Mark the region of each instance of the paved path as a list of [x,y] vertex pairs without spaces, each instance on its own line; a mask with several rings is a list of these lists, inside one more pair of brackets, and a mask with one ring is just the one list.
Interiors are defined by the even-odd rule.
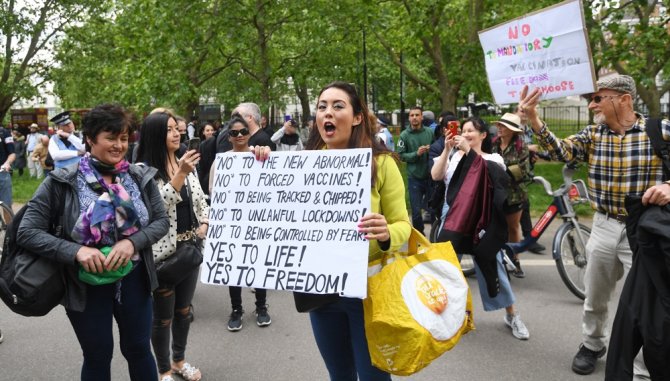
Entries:
[[[473,278],[469,279],[475,307],[476,330],[463,337],[460,343],[421,372],[410,377],[393,377],[397,380],[407,379],[419,381],[452,380],[490,381],[495,380],[602,380],[604,376],[604,361],[599,362],[596,372],[590,376],[578,376],[571,372],[570,363],[580,344],[581,301],[572,295],[563,284],[549,255],[522,254],[527,276],[521,280],[512,278],[519,310],[531,333],[531,340],[523,342],[513,338],[503,321],[503,312],[486,312],[482,310],[477,283]],[[270,291],[268,296],[273,323],[267,329],[255,326],[252,313],[245,314],[244,329],[233,334],[225,329],[230,310],[228,292],[225,288],[199,284],[194,301],[196,318],[192,326],[186,359],[203,369],[204,380],[327,380],[327,375],[312,336],[308,315],[295,312],[291,293]],[[0,327],[5,334],[5,341],[0,346],[0,380],[73,380],[79,377],[81,354],[74,334],[61,306],[43,318],[23,318],[10,312],[0,304]],[[113,380],[127,380],[126,364],[117,347],[113,363]],[[243,293],[245,310],[253,312],[253,295],[246,289]],[[550,232],[540,241],[548,246],[554,230],[560,225],[555,221]]]

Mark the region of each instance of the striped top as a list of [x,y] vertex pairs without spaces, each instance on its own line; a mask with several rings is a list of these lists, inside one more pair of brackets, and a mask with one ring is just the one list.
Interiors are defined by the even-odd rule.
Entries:
[[[663,182],[662,160],[656,155],[646,131],[646,120],[637,113],[638,119],[634,125],[622,135],[615,133],[605,124],[588,126],[581,131],[561,141],[543,125],[537,135],[539,144],[550,152],[552,159],[567,162],[588,162],[588,188],[592,208],[598,212],[626,215],[624,200],[626,195],[642,195],[648,188]],[[662,120],[662,136],[666,142],[670,141],[670,121]]]

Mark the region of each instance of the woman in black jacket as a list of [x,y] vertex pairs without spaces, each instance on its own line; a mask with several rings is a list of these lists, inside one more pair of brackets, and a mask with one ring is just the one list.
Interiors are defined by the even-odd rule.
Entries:
[[[128,145],[128,138],[134,128],[134,119],[125,109],[116,105],[102,105],[93,109],[84,117],[83,126],[87,151],[79,163],[53,171],[42,183],[29,203],[18,231],[17,242],[27,249],[65,264],[66,293],[63,302],[82,349],[84,360],[81,373],[81,380],[111,380],[110,368],[114,345],[112,319],[116,319],[120,335],[121,351],[127,361],[130,380],[156,380],[158,376],[150,344],[150,333],[152,312],[151,292],[157,285],[151,246],[168,232],[168,219],[153,177],[154,169],[136,167],[127,163],[124,158]],[[79,270],[101,276],[132,263],[132,270],[119,279],[105,285],[90,285],[79,280]],[[56,236],[49,233],[51,222],[56,220],[61,210],[65,212],[61,220],[62,232]]]

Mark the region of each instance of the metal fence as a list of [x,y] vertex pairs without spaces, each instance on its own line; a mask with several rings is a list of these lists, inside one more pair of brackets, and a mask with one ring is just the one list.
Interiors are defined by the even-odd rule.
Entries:
[[[590,119],[590,114],[587,106],[549,106],[538,108],[538,113],[543,121],[545,121],[551,130],[559,135],[564,136],[577,132],[582,129],[588,124],[592,122]],[[500,116],[493,113],[483,112],[479,115],[484,121],[491,122],[497,120]],[[663,118],[668,118],[670,114],[670,104],[666,103],[661,103],[661,114]],[[275,129],[281,127],[284,122],[283,117],[276,117],[271,122]],[[643,104],[636,106],[636,110],[644,115],[648,115],[648,108]],[[302,115],[298,113],[293,113],[291,117],[301,125],[302,119]],[[467,111],[463,112],[459,111],[458,116],[462,120],[467,118]],[[399,132],[401,127],[397,126],[391,126],[390,130]],[[501,113],[512,111],[501,109]],[[384,115],[385,120],[392,120],[385,115]]]

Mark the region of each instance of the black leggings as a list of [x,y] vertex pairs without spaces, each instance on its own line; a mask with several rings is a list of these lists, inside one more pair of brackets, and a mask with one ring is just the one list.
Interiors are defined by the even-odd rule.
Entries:
[[158,367],[159,373],[165,373],[171,369],[170,356],[170,334],[172,334],[172,361],[177,362],[185,359],[185,352],[190,325],[193,319],[192,311],[190,306],[193,298],[198,279],[199,268],[195,268],[186,278],[176,285],[170,285],[162,284],[159,279],[159,286],[153,293],[153,307],[154,313],[152,335],[152,343]]
[[[238,287],[230,286],[229,291],[230,297],[233,310],[238,309],[242,309],[242,288]],[[255,288],[255,294],[256,300],[255,304],[257,308],[262,307],[266,305],[267,289]]]

